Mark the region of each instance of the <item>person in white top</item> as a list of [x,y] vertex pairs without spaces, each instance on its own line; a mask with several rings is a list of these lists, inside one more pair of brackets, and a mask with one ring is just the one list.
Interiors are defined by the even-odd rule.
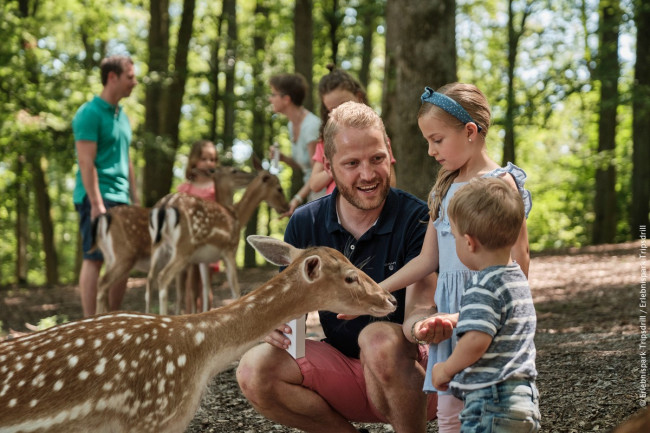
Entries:
[[292,152],[291,157],[280,153],[279,159],[294,169],[301,169],[303,176],[303,185],[296,195],[290,200],[290,210],[283,216],[290,216],[298,206],[308,200],[310,192],[309,181],[312,165],[312,158],[319,135],[319,131],[321,122],[320,118],[308,110],[302,105],[308,90],[308,85],[304,77],[299,74],[281,74],[271,77],[269,82],[271,90],[269,100],[275,113],[283,114],[289,119],[288,126]]

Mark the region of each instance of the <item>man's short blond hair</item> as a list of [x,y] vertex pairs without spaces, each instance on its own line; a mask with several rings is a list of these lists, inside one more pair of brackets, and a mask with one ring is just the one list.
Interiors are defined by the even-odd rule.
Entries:
[[505,181],[499,178],[475,178],[456,192],[449,203],[448,214],[460,235],[467,234],[476,238],[485,247],[491,250],[511,247],[517,241],[525,216],[524,204],[521,195]]
[[341,128],[368,129],[375,128],[381,131],[386,145],[388,147],[387,138],[384,125],[382,120],[379,116],[372,108],[365,104],[352,101],[344,103],[333,109],[330,113],[329,118],[323,131],[324,153],[326,158],[331,161],[336,151],[336,146],[334,142],[335,137]]

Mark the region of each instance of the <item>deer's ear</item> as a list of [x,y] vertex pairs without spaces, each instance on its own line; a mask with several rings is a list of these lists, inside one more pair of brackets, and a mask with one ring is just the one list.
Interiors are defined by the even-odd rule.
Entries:
[[271,237],[259,235],[251,235],[247,237],[248,243],[260,253],[266,260],[275,265],[280,266],[286,266],[290,264],[293,259],[300,253],[300,250],[280,240]]
[[307,257],[303,261],[303,274],[307,282],[311,283],[316,280],[320,278],[321,272],[321,260],[319,256],[315,255]]

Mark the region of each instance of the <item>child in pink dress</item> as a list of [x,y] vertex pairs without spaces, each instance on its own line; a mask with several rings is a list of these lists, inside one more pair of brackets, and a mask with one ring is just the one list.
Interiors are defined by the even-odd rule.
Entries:
[[[218,162],[218,157],[215,145],[212,141],[206,140],[199,140],[193,143],[189,156],[186,171],[186,181],[178,186],[177,191],[186,193],[190,195],[198,197],[205,200],[215,201],[215,189],[212,174]],[[192,312],[192,306],[196,304],[196,311],[202,311],[202,296],[200,296],[201,278],[200,280],[199,265],[190,265],[187,274],[186,282],[185,301],[186,313]],[[210,265],[210,269],[217,272],[219,271],[219,263],[217,262]],[[212,303],[212,291],[209,292],[208,309]]]

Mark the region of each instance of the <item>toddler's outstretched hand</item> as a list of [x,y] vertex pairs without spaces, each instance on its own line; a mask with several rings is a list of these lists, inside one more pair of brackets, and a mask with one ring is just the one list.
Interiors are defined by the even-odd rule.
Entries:
[[420,325],[419,329],[415,331],[415,336],[419,339],[430,343],[437,344],[447,339],[451,338],[453,331],[453,322],[449,319],[445,313],[440,313],[423,320]]

